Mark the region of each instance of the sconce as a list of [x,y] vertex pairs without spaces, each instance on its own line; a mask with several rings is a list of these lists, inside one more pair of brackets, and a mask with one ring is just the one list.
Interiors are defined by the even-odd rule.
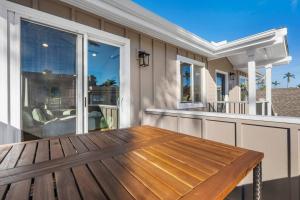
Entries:
[[150,66],[149,65],[149,60],[150,54],[144,51],[140,51],[142,50],[138,51],[139,66],[144,67]]
[[235,73],[231,72],[229,73],[230,79],[230,80],[234,80],[235,78]]

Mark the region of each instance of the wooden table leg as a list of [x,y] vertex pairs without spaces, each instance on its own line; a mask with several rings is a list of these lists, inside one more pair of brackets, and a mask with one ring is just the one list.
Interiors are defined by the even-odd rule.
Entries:
[[262,166],[260,162],[254,169],[253,172],[253,200],[262,200]]

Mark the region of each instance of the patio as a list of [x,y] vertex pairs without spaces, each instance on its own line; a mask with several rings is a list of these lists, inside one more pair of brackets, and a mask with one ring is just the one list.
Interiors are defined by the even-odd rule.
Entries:
[[1,145],[0,150],[0,195],[1,199],[90,199],[200,199],[224,199],[247,174],[254,168],[254,199],[261,199],[261,162],[263,154],[257,152],[197,138],[147,126],[83,135],[55,138],[28,142],[11,145]]

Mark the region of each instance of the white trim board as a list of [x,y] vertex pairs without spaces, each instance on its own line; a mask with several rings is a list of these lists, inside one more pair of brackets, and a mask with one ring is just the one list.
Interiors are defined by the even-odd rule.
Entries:
[[[202,62],[188,58],[183,56],[177,55],[176,66],[177,87],[177,107],[178,109],[182,109],[195,108],[204,107],[204,106],[206,102],[206,78],[205,80],[206,74],[206,63]],[[194,67],[195,65],[201,68],[201,102],[181,102],[181,71],[180,66],[181,68],[181,63],[187,63],[191,65],[191,87],[194,88]],[[192,98],[194,98],[194,92],[192,89],[191,94]]]
[[161,109],[149,108],[145,110],[145,112],[151,114],[169,115],[184,116],[189,115],[193,117],[201,116],[204,117],[218,117],[222,118],[239,119],[251,120],[258,121],[262,121],[279,123],[300,124],[300,118],[294,117],[287,117],[267,116],[247,115],[235,114],[215,113],[210,112],[192,111],[177,110],[167,109]]

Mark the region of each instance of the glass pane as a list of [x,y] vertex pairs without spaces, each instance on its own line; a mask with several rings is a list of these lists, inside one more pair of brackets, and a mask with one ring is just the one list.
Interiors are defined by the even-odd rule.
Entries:
[[119,47],[104,44],[91,41],[89,41],[88,48],[88,104],[89,102],[88,110],[88,130],[97,130],[114,129],[118,128],[118,104],[119,98],[120,78],[119,74],[120,66],[120,51]]
[[191,96],[191,68],[190,64],[185,63],[181,63],[180,69],[181,77],[181,101],[184,102],[190,102],[192,101]]
[[197,102],[201,102],[201,67],[197,66],[194,66],[194,101]]
[[240,76],[239,80],[240,86],[240,90],[241,98],[240,96],[241,101],[247,101],[248,99],[248,79],[246,77]]
[[24,140],[43,138],[60,135],[73,134],[76,132],[76,37],[78,36],[69,33],[25,21],[21,21],[21,75],[22,79],[21,83],[22,105],[22,128],[24,135]]
[[225,87],[225,75],[220,73],[217,73],[216,84],[217,82],[217,100],[220,101],[224,101],[225,99],[225,92],[226,94]]

